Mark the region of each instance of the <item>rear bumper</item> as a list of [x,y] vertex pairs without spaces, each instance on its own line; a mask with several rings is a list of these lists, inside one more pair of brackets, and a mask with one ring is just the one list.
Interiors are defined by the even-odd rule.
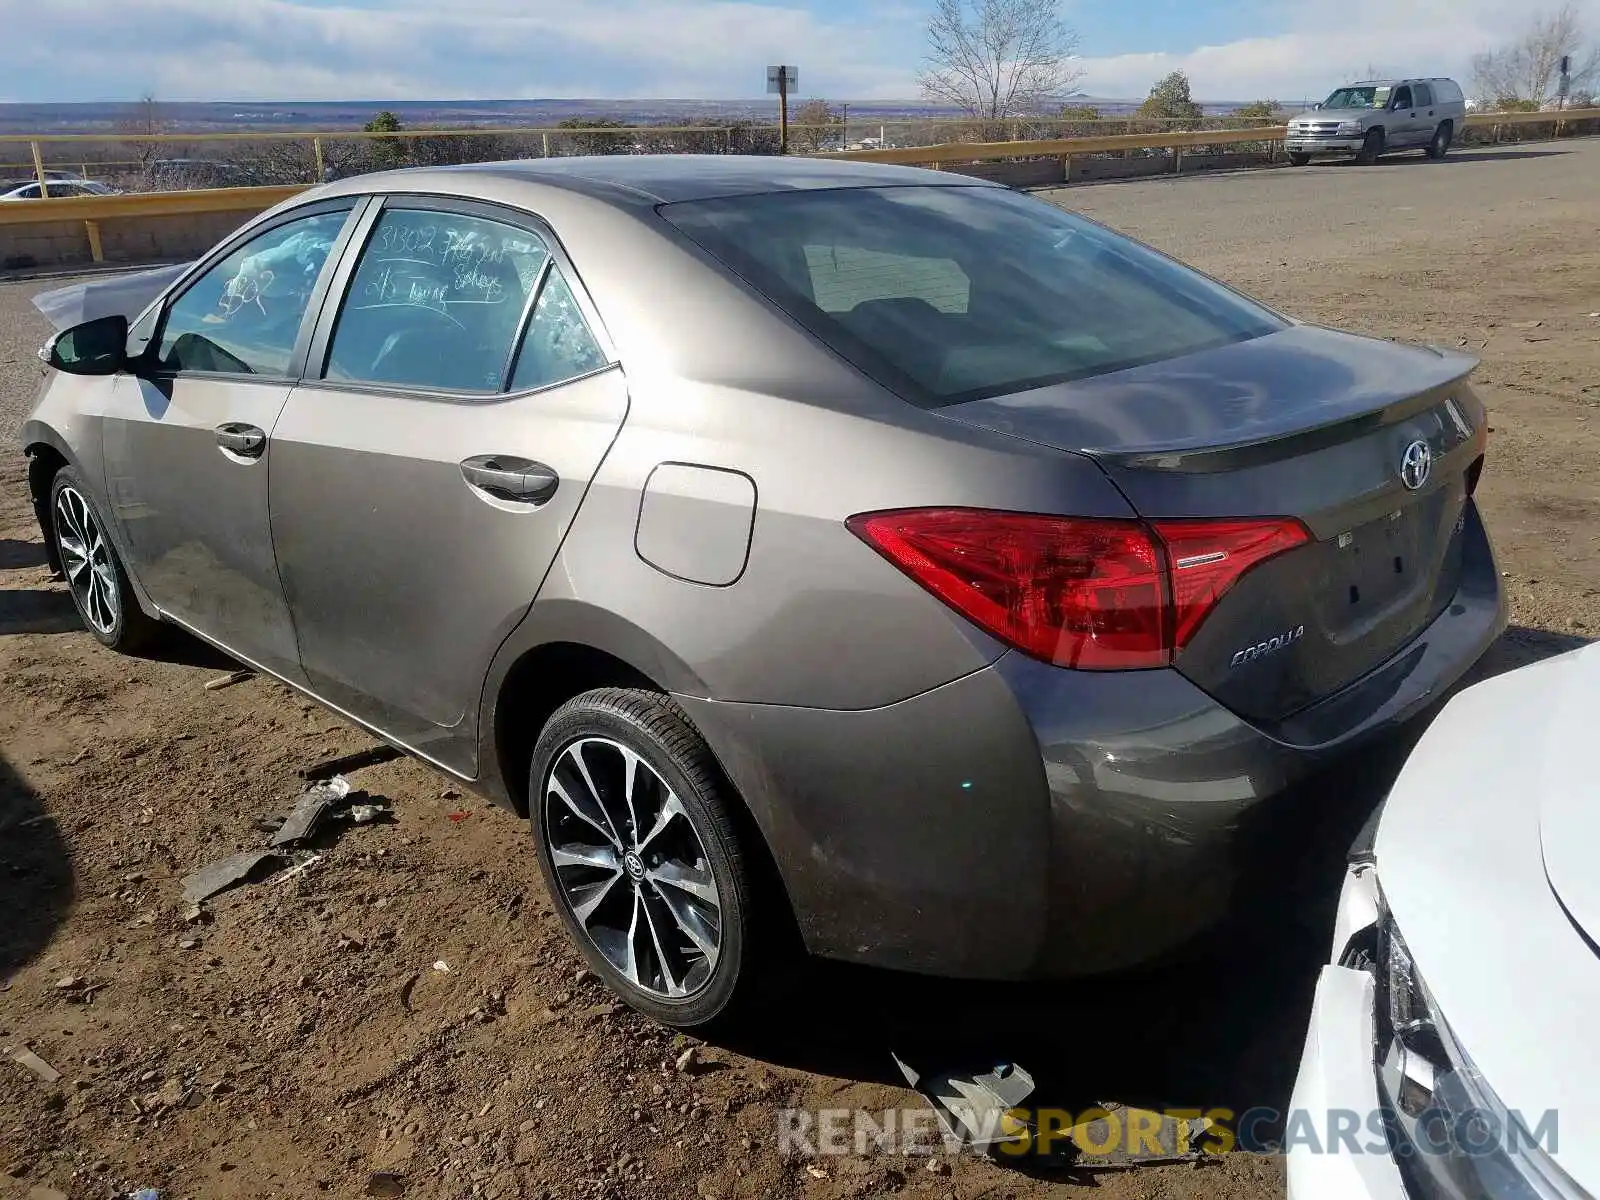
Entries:
[[1151,961],[1184,944],[1228,914],[1251,854],[1246,820],[1265,801],[1364,741],[1396,730],[1441,700],[1504,628],[1506,614],[1493,555],[1474,508],[1469,507],[1461,586],[1445,611],[1409,645],[1360,681],[1271,730],[1249,724],[1172,670],[1094,673],[1058,669],[1014,652],[978,672],[894,705],[856,712],[739,704],[679,697],[753,811],[782,876],[807,946],[819,955],[938,975],[1003,979],[1078,975],[1117,970]]

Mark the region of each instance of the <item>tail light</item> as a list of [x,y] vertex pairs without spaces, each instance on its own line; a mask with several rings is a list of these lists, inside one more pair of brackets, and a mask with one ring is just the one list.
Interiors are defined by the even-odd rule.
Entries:
[[1062,666],[1101,670],[1168,666],[1222,597],[1251,567],[1311,539],[1303,525],[1293,519],[1144,522],[1132,519],[1079,519],[972,509],[915,509],[857,515],[848,520],[849,528],[911,578],[987,632],[1033,656]]

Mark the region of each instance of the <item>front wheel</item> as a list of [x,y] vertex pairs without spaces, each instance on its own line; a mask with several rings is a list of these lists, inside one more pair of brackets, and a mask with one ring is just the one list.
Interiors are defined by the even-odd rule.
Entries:
[[569,930],[593,970],[630,1006],[666,1025],[699,1028],[732,1014],[756,987],[752,940],[754,890],[734,815],[734,804],[708,747],[681,712],[666,696],[635,689],[601,689],[578,696],[557,710],[537,739],[530,770],[529,812],[544,878]]
[[130,654],[150,644],[160,632],[159,623],[147,616],[139,606],[125,571],[87,489],[74,467],[63,467],[51,482],[50,524],[65,579],[80,617],[88,631],[105,646]]
[[1361,148],[1358,152],[1355,160],[1358,164],[1369,165],[1374,164],[1385,149],[1385,137],[1383,131],[1375,129],[1368,132],[1365,137]]
[[1434,160],[1443,159],[1449,151],[1453,137],[1453,128],[1449,122],[1443,122],[1437,128],[1427,150],[1427,157]]
[[1309,153],[1297,152],[1289,152],[1288,159],[1291,165],[1298,167],[1307,165],[1310,161],[1311,157]]

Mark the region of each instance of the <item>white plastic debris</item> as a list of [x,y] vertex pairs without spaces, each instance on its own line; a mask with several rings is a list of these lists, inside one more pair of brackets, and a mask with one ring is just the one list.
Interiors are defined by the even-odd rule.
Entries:
[[450,973],[451,967],[443,960],[437,960],[432,965],[432,969],[441,973]]

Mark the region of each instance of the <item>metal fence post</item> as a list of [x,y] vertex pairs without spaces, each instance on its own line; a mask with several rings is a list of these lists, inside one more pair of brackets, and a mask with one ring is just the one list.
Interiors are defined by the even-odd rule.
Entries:
[[29,144],[36,173],[36,177],[41,189],[41,198],[49,198],[48,186],[39,143],[37,140],[30,140]]

